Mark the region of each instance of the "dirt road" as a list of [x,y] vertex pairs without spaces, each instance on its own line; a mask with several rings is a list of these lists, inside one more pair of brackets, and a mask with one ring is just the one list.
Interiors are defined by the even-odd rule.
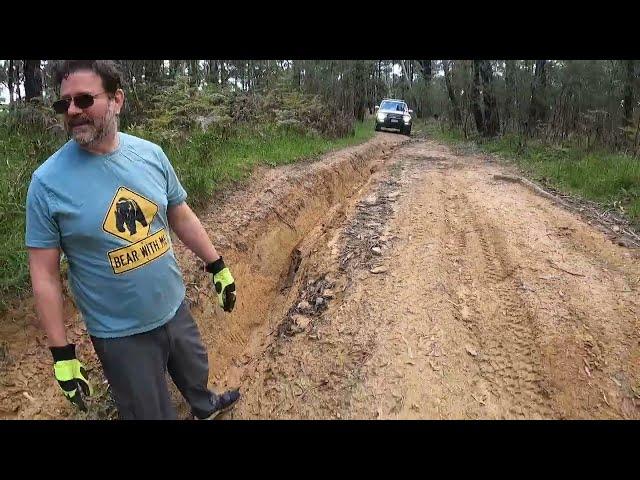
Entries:
[[[483,157],[455,155],[447,148],[430,141],[380,133],[366,145],[331,154],[318,161],[256,172],[250,184],[230,197],[218,200],[202,219],[233,270],[240,291],[234,314],[223,314],[214,306],[208,277],[199,271],[197,261],[177,242],[176,249],[188,283],[194,313],[210,353],[213,389],[240,386],[244,399],[226,418],[244,419],[411,418],[459,419],[566,418],[640,418],[640,253],[618,245],[584,219],[520,184],[496,179],[507,168]],[[5,354],[1,357],[0,416],[4,418],[105,418],[107,410],[106,392],[99,394],[88,417],[79,417],[62,400],[50,376],[50,361],[42,346],[44,340],[33,325],[32,307],[28,302],[10,311],[0,325]],[[68,302],[73,335],[98,380],[101,373],[72,305]],[[182,415],[188,414],[175,391]]]
[[[362,201],[355,205],[308,262],[322,264],[314,276],[330,276],[334,282],[327,309],[301,332],[275,341],[243,378],[245,399],[232,416],[236,418],[639,418],[640,331],[638,297],[640,274],[637,254],[612,244],[602,233],[522,186],[492,180],[504,170],[479,159],[455,157],[445,148],[429,142],[418,142],[397,151],[389,169],[381,171]],[[370,273],[378,265],[387,270],[381,273]],[[296,320],[304,326],[308,320],[303,317]],[[379,246],[380,257],[370,250]]]

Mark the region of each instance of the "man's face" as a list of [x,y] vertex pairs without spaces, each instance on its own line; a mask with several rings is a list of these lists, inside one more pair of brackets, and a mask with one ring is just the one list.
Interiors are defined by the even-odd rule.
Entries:
[[60,91],[60,98],[68,98],[83,94],[95,95],[93,105],[82,110],[73,101],[64,115],[65,127],[67,131],[75,141],[82,145],[97,144],[117,131],[117,115],[120,111],[123,101],[123,93],[119,89],[113,99],[104,89],[101,77],[92,71],[81,70],[71,74],[61,82]]

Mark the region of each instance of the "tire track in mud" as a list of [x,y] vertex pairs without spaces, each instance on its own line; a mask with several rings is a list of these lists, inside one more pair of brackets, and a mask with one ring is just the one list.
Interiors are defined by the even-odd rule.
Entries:
[[489,293],[494,296],[499,307],[496,313],[485,317],[488,332],[483,334],[481,338],[487,345],[487,358],[481,358],[481,370],[484,376],[511,396],[515,404],[510,410],[511,414],[544,417],[551,413],[550,407],[544,398],[544,391],[538,383],[545,377],[540,373],[541,365],[538,346],[535,341],[535,317],[519,294],[513,279],[513,267],[508,264],[506,251],[499,241],[491,241],[495,238],[496,229],[491,237],[477,221],[476,226],[479,232],[479,240],[486,272],[491,281],[489,285]]
[[[481,222],[481,216],[464,192],[465,186],[448,183],[445,188],[448,193],[446,199],[450,208],[444,208],[445,218],[452,241],[446,243],[446,256],[457,260],[459,273],[454,281],[466,286],[467,295],[458,295],[453,315],[468,330],[470,344],[477,344],[479,353],[476,358],[478,362],[480,375],[488,381],[488,390],[508,408],[509,414],[515,417],[548,417],[552,412],[547,392],[543,386],[542,364],[536,339],[535,315],[518,292],[519,281],[515,278],[518,267],[514,262],[497,225]],[[461,309],[473,312],[463,315]]]

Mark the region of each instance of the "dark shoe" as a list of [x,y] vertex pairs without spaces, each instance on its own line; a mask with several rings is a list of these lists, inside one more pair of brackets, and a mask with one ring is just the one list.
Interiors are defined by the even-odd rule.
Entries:
[[220,414],[230,410],[237,402],[240,398],[239,388],[235,390],[230,390],[224,393],[218,397],[216,408],[209,416],[202,420],[212,420]]

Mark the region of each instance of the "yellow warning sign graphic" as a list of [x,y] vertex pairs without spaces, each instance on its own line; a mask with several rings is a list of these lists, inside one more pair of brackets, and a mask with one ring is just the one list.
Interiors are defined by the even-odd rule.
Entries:
[[148,199],[124,187],[120,187],[116,193],[111,203],[103,224],[103,229],[107,232],[132,243],[145,239],[149,234],[150,227],[154,218],[158,211],[158,206]]
[[113,270],[115,274],[120,274],[142,266],[158,258],[170,250],[170,238],[166,233],[165,228],[161,230],[146,238],[131,245],[108,252],[109,259]]

